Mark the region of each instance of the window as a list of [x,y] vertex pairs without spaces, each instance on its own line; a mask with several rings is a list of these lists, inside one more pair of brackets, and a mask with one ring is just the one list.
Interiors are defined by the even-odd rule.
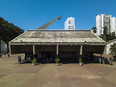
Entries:
[[109,19],[109,17],[105,17],[105,19]]
[[70,19],[69,21],[68,21],[70,25],[71,23]]

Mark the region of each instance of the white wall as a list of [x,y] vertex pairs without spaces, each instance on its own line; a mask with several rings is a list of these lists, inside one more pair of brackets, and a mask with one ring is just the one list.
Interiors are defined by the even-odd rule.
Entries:
[[[75,19],[72,17],[71,17],[67,18],[67,20],[65,22],[65,30],[71,30],[75,30]],[[69,29],[69,28],[70,28],[71,29]]]
[[111,45],[113,45],[113,43],[116,43],[116,41],[110,43],[108,44],[107,45],[106,50],[106,54],[109,54],[110,53],[110,49],[109,51]]
[[1,53],[7,53],[7,44],[1,40]]

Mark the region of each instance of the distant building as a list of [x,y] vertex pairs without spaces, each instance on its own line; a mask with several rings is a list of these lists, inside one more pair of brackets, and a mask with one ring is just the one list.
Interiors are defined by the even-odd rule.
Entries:
[[114,17],[112,17],[111,20],[111,33],[112,33],[116,34],[116,18]]
[[67,20],[65,22],[65,30],[75,30],[75,19],[72,17],[71,17],[67,18]]
[[3,54],[7,53],[7,44],[1,40],[0,43],[0,53]]
[[116,44],[116,39],[114,39],[112,40],[106,43],[108,44],[105,46],[107,46],[106,49],[106,54],[110,54],[111,53],[110,50],[110,46],[114,44],[115,42]]
[[106,26],[107,26],[108,30],[108,33],[114,33],[115,35],[116,29],[116,18],[115,17],[111,17],[111,15],[100,14],[96,16],[96,25],[97,31],[97,35],[99,35],[103,34],[103,27]]

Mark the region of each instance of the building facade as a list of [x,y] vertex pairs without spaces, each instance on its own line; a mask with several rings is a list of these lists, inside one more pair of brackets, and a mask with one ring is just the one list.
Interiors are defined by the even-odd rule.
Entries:
[[115,17],[111,17],[111,15],[100,14],[96,16],[96,25],[97,31],[97,35],[99,35],[103,34],[103,27],[106,26],[107,26],[108,30],[108,34],[109,33],[115,34],[116,30],[116,18]]
[[10,54],[21,53],[30,52],[34,54],[32,55],[41,55],[41,58],[45,59],[46,58],[51,58],[55,59],[56,54],[61,60],[65,60],[67,58],[72,60],[73,58],[76,62],[76,58],[79,58],[80,54],[81,55],[84,57],[90,56],[91,59],[93,59],[93,53],[104,54],[105,54],[106,42],[103,40],[98,36],[93,33],[89,30],[29,30],[25,32],[9,42],[9,50]]
[[100,14],[96,16],[96,25],[97,31],[97,35],[99,35],[103,34],[103,27],[106,26],[107,26],[108,30],[108,33],[111,33],[111,15]]
[[71,17],[67,18],[67,20],[65,22],[65,30],[75,30],[75,19],[72,17]]
[[6,54],[7,52],[7,44],[1,40],[0,43],[0,53],[2,54]]
[[114,33],[115,35],[116,31],[116,18],[114,17],[112,17],[111,20],[111,33]]
[[116,39],[112,40],[108,42],[107,41],[106,53],[106,54],[110,54],[111,53],[110,50],[110,46],[114,44],[115,42],[116,44]]

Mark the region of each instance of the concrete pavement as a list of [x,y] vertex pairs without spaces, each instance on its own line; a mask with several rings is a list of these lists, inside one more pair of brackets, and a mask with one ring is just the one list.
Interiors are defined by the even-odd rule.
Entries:
[[[77,63],[62,64],[61,66],[55,66],[55,63],[51,64],[39,64],[33,67],[31,63],[18,64],[17,61],[17,56],[19,55],[13,55],[9,57],[11,58],[0,58],[0,87],[116,87],[116,62],[114,62],[114,65],[98,64],[92,63],[86,64],[82,66],[78,66],[80,65]],[[23,55],[21,55],[22,57],[23,59]]]

